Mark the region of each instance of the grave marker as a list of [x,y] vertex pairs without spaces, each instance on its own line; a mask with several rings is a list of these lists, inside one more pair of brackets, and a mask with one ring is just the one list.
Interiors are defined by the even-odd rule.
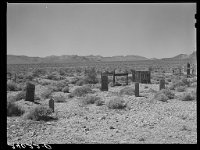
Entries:
[[101,74],[101,91],[108,91],[108,76],[105,74]]
[[139,83],[137,81],[135,84],[135,97],[139,97]]
[[26,87],[26,96],[25,101],[29,101],[34,102],[35,90],[35,85],[32,83],[31,82],[27,82]]
[[49,108],[52,109],[53,113],[54,111],[54,100],[51,98],[49,101]]
[[160,90],[165,89],[165,81],[166,80],[162,79],[160,81]]
[[191,64],[187,63],[187,79],[190,75],[190,65]]

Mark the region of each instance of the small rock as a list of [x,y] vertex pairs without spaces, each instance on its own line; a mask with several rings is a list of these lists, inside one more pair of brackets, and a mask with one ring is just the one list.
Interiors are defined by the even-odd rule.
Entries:
[[101,116],[101,120],[106,119],[106,117],[104,115],[102,118]]
[[85,131],[89,131],[89,128],[86,128]]
[[112,126],[110,126],[110,129],[116,129]]
[[145,139],[143,138],[139,138],[139,141],[145,141]]

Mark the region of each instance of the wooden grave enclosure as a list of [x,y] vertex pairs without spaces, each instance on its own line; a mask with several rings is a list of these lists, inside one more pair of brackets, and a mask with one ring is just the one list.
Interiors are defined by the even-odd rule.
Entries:
[[132,74],[132,80],[133,82],[146,83],[146,84],[151,83],[151,71],[145,71],[147,70],[143,71],[131,70]]
[[107,71],[103,73],[101,73],[101,77],[103,75],[109,76],[113,76],[113,86],[115,86],[116,78],[116,76],[125,76],[126,78],[126,85],[128,85],[128,72],[127,71],[123,73],[115,73],[115,69],[114,71],[110,72]]
[[172,73],[175,75],[184,75],[185,73],[183,72],[186,72],[187,77],[190,77],[195,75],[196,73],[195,66],[193,63],[192,67],[190,63],[186,63],[188,64],[186,66],[182,66],[181,68],[181,66],[174,68],[172,68]]

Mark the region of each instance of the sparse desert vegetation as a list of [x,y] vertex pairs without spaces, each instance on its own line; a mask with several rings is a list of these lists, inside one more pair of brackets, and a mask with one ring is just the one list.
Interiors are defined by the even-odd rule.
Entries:
[[[135,97],[135,82],[132,82],[132,77],[130,73],[128,79],[129,84],[126,85],[124,77],[117,77],[114,86],[111,75],[108,79],[109,86],[109,91],[101,91],[101,70],[106,67],[102,65],[97,66],[77,67],[79,66],[69,67],[38,67],[32,70],[21,72],[17,78],[16,82],[13,80],[7,80],[7,127],[8,143],[18,142],[23,143],[46,143],[50,144],[81,143],[197,143],[196,106],[196,97],[197,77],[192,77],[188,78],[184,75],[174,75],[166,71],[165,73],[152,70],[151,79],[151,84],[139,84],[140,97]],[[35,85],[35,95],[34,102],[25,101],[26,93],[25,83],[31,80]],[[159,90],[159,80],[165,78],[165,89]],[[49,107],[49,101],[51,97],[54,101],[55,109],[54,113]],[[123,70],[123,64],[118,64],[119,70]],[[33,130],[36,134],[33,139],[30,134]],[[107,70],[113,70],[114,65]],[[127,65],[131,68],[131,64]]]

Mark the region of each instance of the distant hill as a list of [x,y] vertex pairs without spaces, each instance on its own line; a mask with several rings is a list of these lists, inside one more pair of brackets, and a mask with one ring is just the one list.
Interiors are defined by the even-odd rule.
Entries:
[[144,61],[153,60],[153,61],[160,60],[168,61],[185,60],[194,60],[192,61],[196,62],[196,52],[193,52],[193,53],[189,55],[183,54],[178,55],[171,58],[164,58],[160,59],[154,58],[148,59],[148,58],[136,55],[119,56],[105,57],[98,55],[81,56],[75,55],[71,55],[53,56],[55,55],[44,57],[32,57],[21,55],[22,56],[12,55],[7,55],[7,64],[28,64],[47,63],[64,63],[83,62],[103,62],[122,61],[141,61],[146,60]]
[[180,54],[170,58],[163,58],[160,60],[169,61],[174,61],[182,60],[186,60],[190,61],[188,60],[196,62],[197,56],[196,55],[196,51],[192,52],[194,53],[188,55],[186,54]]
[[25,64],[40,63],[42,61],[40,57],[35,57],[21,56],[11,55],[7,55],[7,64]]
[[103,57],[99,55],[96,56],[92,55],[87,56],[69,55],[55,56],[39,57],[33,57],[23,56],[11,55],[7,55],[7,64],[24,64],[41,63],[59,63],[76,62],[97,62],[102,61],[100,62],[109,61],[133,61],[144,60],[148,60],[147,58],[140,56],[132,55],[122,56],[104,57]]

